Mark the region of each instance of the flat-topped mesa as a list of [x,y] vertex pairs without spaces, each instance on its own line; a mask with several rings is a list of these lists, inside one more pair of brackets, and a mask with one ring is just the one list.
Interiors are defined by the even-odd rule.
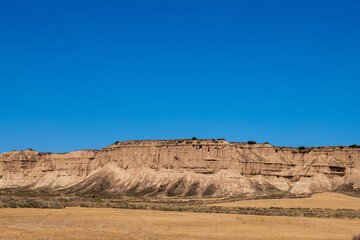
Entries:
[[126,141],[120,142],[118,141],[111,145],[102,149],[103,150],[108,150],[115,149],[123,147],[149,147],[170,146],[182,146],[203,145],[229,145],[231,144],[224,139],[175,139],[173,140],[140,140]]
[[343,185],[349,184],[354,188],[360,187],[360,148],[340,146],[336,147],[304,147],[298,148],[273,146],[267,143],[261,144],[250,141],[246,143],[229,142],[224,139],[177,139],[173,140],[153,140],[117,142],[100,150],[83,150],[66,153],[42,153],[29,149],[22,151],[7,152],[0,155],[0,188],[7,188],[26,187],[34,189],[43,188],[77,193],[104,192],[127,194],[140,192],[144,195],[165,196],[224,196],[242,194],[249,194],[260,191],[265,193],[270,189],[295,193],[307,193],[323,191],[333,191]]

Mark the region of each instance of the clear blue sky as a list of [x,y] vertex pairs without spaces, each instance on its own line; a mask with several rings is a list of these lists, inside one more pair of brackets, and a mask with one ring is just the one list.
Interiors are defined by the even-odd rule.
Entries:
[[290,1],[183,1],[25,1],[3,0],[0,4],[0,152],[30,148],[41,151],[65,152],[78,149],[99,148],[109,145],[118,140],[192,138],[225,138],[230,141],[269,141],[272,145],[293,146],[341,145],[360,144],[360,0]]

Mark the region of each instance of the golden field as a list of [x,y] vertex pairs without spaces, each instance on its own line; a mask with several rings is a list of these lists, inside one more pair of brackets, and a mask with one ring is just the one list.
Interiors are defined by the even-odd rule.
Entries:
[[306,208],[318,208],[341,209],[351,209],[360,210],[360,198],[353,197],[338,193],[328,193],[323,193],[315,194],[309,198],[303,198],[281,199],[270,199],[248,200],[238,201],[232,202],[228,202],[216,204],[212,204],[212,205],[232,207],[260,207],[267,208],[271,207],[294,208],[299,208],[297,207]]
[[106,208],[77,208],[55,209],[35,209],[5,208],[0,210],[0,239],[49,240],[57,239],[61,240],[90,239],[147,239],[151,240],[160,239],[247,239],[351,239],[352,235],[360,233],[360,220],[348,219],[320,218],[288,217],[259,216],[230,214],[172,212],[145,210],[129,210]]

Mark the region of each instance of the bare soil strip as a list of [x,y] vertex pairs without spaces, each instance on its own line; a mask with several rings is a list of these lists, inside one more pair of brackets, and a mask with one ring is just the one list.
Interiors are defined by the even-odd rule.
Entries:
[[297,217],[283,217],[204,213],[172,212],[144,210],[131,210],[104,208],[100,209],[96,208],[37,209],[2,208],[0,212],[0,239],[47,240],[56,240],[113,239],[149,239],[154,240],[159,239],[217,239],[225,240],[232,239],[350,239],[355,234],[360,234],[360,219],[311,218]]

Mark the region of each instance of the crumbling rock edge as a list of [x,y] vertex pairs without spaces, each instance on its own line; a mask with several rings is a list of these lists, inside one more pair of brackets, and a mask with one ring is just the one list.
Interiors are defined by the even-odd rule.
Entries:
[[176,196],[193,197],[215,197],[259,194],[266,195],[278,192],[293,194],[308,194],[329,191],[357,191],[360,187],[360,149],[347,147],[326,147],[301,149],[288,147],[278,147],[265,144],[230,143],[222,139],[217,140],[203,139],[198,140],[182,139],[180,140],[158,140],[117,142],[100,150],[83,150],[66,153],[43,153],[32,150],[6,152],[0,155],[0,189],[12,188],[45,189],[70,194],[93,194],[97,193],[120,194],[132,196],[161,197],[172,197]]

